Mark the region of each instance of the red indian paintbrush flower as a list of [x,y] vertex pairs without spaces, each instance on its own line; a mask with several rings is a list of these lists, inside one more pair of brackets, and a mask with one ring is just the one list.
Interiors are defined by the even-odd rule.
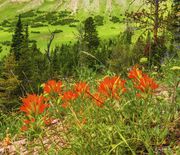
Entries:
[[[142,93],[151,94],[155,91],[154,90],[158,88],[158,84],[156,84],[156,82],[151,78],[147,75],[142,73],[141,69],[140,71],[136,66],[134,67],[133,67],[131,71],[130,70],[128,77],[132,79],[133,79],[134,87],[141,91]],[[142,94],[137,94],[138,97],[142,96],[140,95]]]
[[66,93],[65,91],[62,97],[62,100],[65,101],[73,100],[77,98],[78,96],[78,94],[73,92],[74,91],[67,91]]
[[155,91],[158,87],[158,84],[151,78],[146,75],[145,73],[144,76],[140,78],[139,82],[137,82],[139,83],[135,85],[136,88],[144,93],[150,93],[154,92],[154,89]]
[[21,111],[26,113],[26,115],[30,115],[35,114],[35,115],[43,113],[45,109],[49,107],[49,104],[45,104],[45,98],[42,96],[38,96],[35,94],[31,94],[33,95],[28,95],[27,97],[22,99],[23,104],[20,108],[20,112]]
[[134,80],[138,81],[143,75],[142,71],[137,68],[137,66],[134,66],[130,72],[129,72],[128,76],[130,79],[134,79]]
[[126,91],[125,84],[125,80],[121,80],[120,78],[115,76],[116,77],[108,77],[104,78],[104,80],[100,82],[100,84],[98,88],[98,92],[102,94],[103,96],[110,97],[114,97],[114,98],[118,99],[120,94],[124,93]]
[[59,93],[57,94],[61,93],[62,83],[61,81],[57,82],[55,80],[51,80],[46,83],[45,84],[44,89],[44,93],[48,93],[46,94],[53,93]]
[[92,95],[91,96],[95,102],[97,106],[102,107],[103,106],[105,101],[101,95],[99,94],[101,93],[96,93]]
[[87,83],[83,82],[78,82],[80,83],[76,83],[74,87],[75,91],[79,94],[86,93],[84,92],[89,92],[89,88],[90,89]]
[[28,129],[28,127],[24,125],[24,126],[21,127],[21,131],[27,131]]
[[35,119],[33,118],[25,120],[24,119],[24,123],[28,125],[29,124],[35,122]]
[[70,101],[75,100],[78,96],[78,94],[73,92],[74,91],[66,91],[68,92],[64,92],[63,96],[62,94],[62,99],[64,102],[62,105],[63,108],[67,108],[69,104]]

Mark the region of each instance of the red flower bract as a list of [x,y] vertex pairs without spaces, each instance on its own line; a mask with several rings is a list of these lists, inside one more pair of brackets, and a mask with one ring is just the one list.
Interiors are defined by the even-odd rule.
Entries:
[[28,120],[30,119],[24,120],[24,123],[28,125],[29,124],[35,122],[35,119],[33,117],[32,119]]
[[98,92],[102,94],[104,96],[112,98],[113,97],[117,99],[118,99],[120,94],[124,93],[126,91],[125,84],[125,80],[121,80],[120,77],[116,77],[116,76],[114,77],[109,77],[103,78],[105,79],[101,82],[100,83],[99,87],[98,88]]
[[27,131],[28,129],[28,127],[24,125],[24,126],[21,127],[21,131]]
[[143,75],[142,71],[137,68],[137,66],[134,66],[130,72],[129,71],[128,77],[131,79],[137,80],[141,78]]
[[45,84],[44,89],[44,93],[49,93],[47,94],[52,93],[59,93],[57,94],[61,93],[62,83],[61,81],[57,82],[55,80],[51,80],[46,83]]
[[77,98],[78,96],[78,94],[73,92],[74,91],[67,91],[66,93],[65,91],[62,97],[62,100],[65,101],[73,100]]
[[74,90],[79,94],[87,92],[89,92],[89,87],[87,83],[83,82],[78,82],[80,83],[76,83],[74,87]]
[[[151,94],[155,91],[154,90],[158,88],[158,84],[155,83],[157,82],[153,81],[155,80],[151,78],[147,75],[142,73],[141,69],[140,71],[136,66],[134,67],[133,67],[131,71],[129,73],[128,77],[132,79],[133,79],[134,87],[141,91],[142,93]],[[137,94],[139,98],[141,96],[142,96],[141,94]]]
[[100,93],[96,93],[90,96],[94,99],[97,106],[102,107],[103,106],[105,101],[104,100],[100,95]]
[[145,93],[151,93],[156,89],[158,88],[158,84],[156,84],[154,80],[146,75],[144,75],[141,79],[140,77],[139,83],[136,85],[135,86],[136,88]]
[[45,109],[49,107],[49,104],[45,104],[45,98],[42,96],[38,96],[35,94],[31,94],[33,95],[28,95],[27,97],[22,99],[23,104],[20,108],[20,112],[21,111],[26,113],[26,115],[30,115],[35,114],[35,115],[43,113]]

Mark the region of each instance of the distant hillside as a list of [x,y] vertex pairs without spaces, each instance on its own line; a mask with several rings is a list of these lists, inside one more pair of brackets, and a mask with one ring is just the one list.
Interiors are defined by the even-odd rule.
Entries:
[[[111,14],[124,11],[128,6],[130,0],[0,0],[0,19],[5,19],[10,18],[20,13],[26,12],[32,10],[37,10],[46,11],[50,12],[55,11],[67,10],[72,12],[72,14],[85,13],[99,13],[97,14],[104,13]],[[136,0],[135,4],[139,5],[140,0]]]

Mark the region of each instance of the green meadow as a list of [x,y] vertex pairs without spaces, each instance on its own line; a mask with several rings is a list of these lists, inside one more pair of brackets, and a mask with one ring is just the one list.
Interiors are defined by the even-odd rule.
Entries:
[[[62,19],[70,18],[77,20],[79,22],[72,23],[62,24],[64,25],[59,24],[53,25],[49,24],[48,20],[41,20],[41,17],[45,16],[52,13],[52,15],[55,19],[61,11],[62,12],[67,9],[67,1],[60,6],[58,1],[51,1],[45,0],[45,2],[41,4],[35,4],[31,2],[10,3],[10,1],[0,0],[0,46],[2,46],[3,51],[1,52],[0,57],[1,58],[8,53],[10,47],[8,43],[12,40],[12,34],[16,24],[18,17],[17,19],[18,14],[22,14],[26,13],[27,17],[23,18],[24,24],[29,23],[29,36],[31,40],[36,40],[38,48],[40,48],[42,52],[46,49],[48,41],[49,41],[51,33],[56,30],[62,30],[62,33],[57,33],[51,47],[53,48],[58,45],[65,43],[66,44],[72,43],[76,41],[78,33],[77,28],[88,16],[94,16],[99,15],[104,18],[104,24],[101,26],[97,26],[98,34],[101,40],[105,40],[119,35],[119,33],[124,31],[125,27],[125,24],[118,22],[114,22],[110,21],[112,16],[117,16],[121,21],[123,17],[121,15],[124,11],[126,7],[121,7],[115,2],[113,2],[113,10],[111,13],[105,12],[106,8],[106,1],[100,1],[99,8],[94,7],[98,10],[94,10],[94,12],[85,11],[82,5],[78,9],[78,13],[73,15],[70,13],[66,15],[68,16],[62,17]],[[44,24],[46,26],[31,27],[36,23]],[[32,11],[31,10],[35,13],[31,16]],[[59,21],[61,19],[60,17],[58,17]],[[76,25],[72,27],[70,25]],[[7,21],[9,23],[6,25]]]

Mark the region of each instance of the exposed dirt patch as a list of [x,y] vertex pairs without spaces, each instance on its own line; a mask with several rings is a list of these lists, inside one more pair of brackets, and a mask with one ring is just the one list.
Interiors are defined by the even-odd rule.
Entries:
[[62,121],[56,120],[54,120],[52,124],[46,129],[46,136],[45,136],[41,139],[42,138],[35,139],[32,141],[28,141],[27,139],[23,138],[20,139],[22,140],[14,141],[12,140],[8,137],[5,138],[3,142],[0,142],[0,155],[14,155],[18,154],[29,155],[39,155],[41,152],[48,151],[51,147],[52,146],[59,150],[65,147],[68,147],[68,143],[67,142],[63,137],[63,133],[66,133],[67,131],[67,127],[64,126]]

